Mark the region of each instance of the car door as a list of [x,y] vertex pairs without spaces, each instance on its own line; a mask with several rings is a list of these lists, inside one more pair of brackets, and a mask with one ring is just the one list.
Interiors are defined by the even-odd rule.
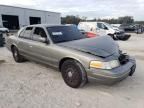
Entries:
[[53,54],[52,47],[48,42],[47,44],[48,38],[47,40],[47,35],[45,31],[42,27],[36,27],[33,32],[32,39],[33,41],[31,43],[31,49],[30,49],[32,53],[32,56],[33,60],[46,64],[54,66],[54,65],[57,61],[53,58]]
[[33,27],[27,27],[21,31],[18,37],[17,46],[21,54],[28,57],[31,55],[30,52],[31,54],[30,50],[30,46],[32,39],[31,41],[32,37],[31,39],[31,34],[33,30]]
[[103,23],[99,23],[98,21],[96,30],[99,35],[106,35],[106,31],[105,27]]

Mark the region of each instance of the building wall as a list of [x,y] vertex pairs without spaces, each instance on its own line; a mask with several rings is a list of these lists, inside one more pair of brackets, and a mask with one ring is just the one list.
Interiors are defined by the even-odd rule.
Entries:
[[15,15],[19,17],[19,26],[21,27],[27,25],[31,24],[30,23],[29,17],[40,17],[41,19],[41,23],[44,24],[61,24],[61,15],[60,13],[45,11],[30,9],[16,7],[8,6],[0,5],[0,25],[4,25],[2,23],[2,14],[7,15]]

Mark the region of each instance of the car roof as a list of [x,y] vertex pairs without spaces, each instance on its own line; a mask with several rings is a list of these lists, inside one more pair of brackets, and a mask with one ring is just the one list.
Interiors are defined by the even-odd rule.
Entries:
[[73,26],[71,25],[67,25],[55,24],[33,24],[35,25],[24,26],[27,27],[48,27],[61,26]]

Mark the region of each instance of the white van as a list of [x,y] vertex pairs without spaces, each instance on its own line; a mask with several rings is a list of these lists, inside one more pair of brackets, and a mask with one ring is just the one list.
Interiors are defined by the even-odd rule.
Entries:
[[116,35],[114,34],[120,31],[114,29],[110,24],[103,22],[80,22],[78,25],[78,29],[81,30],[82,30],[86,32],[96,33],[94,34],[102,36],[104,35],[108,35],[113,36]]

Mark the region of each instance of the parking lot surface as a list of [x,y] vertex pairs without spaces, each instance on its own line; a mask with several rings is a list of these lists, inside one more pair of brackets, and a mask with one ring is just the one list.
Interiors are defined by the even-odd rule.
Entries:
[[132,33],[132,37],[127,41],[117,41],[119,44],[121,49],[125,52],[131,55],[136,58],[137,64],[137,68],[135,73],[132,77],[128,77],[128,78],[116,84],[112,85],[105,85],[99,84],[94,81],[92,81],[82,88],[76,89],[71,88],[66,85],[61,77],[61,73],[43,65],[28,61],[23,63],[15,63],[13,59],[12,55],[5,47],[0,49],[0,108],[144,108],[144,34],[138,35]]

